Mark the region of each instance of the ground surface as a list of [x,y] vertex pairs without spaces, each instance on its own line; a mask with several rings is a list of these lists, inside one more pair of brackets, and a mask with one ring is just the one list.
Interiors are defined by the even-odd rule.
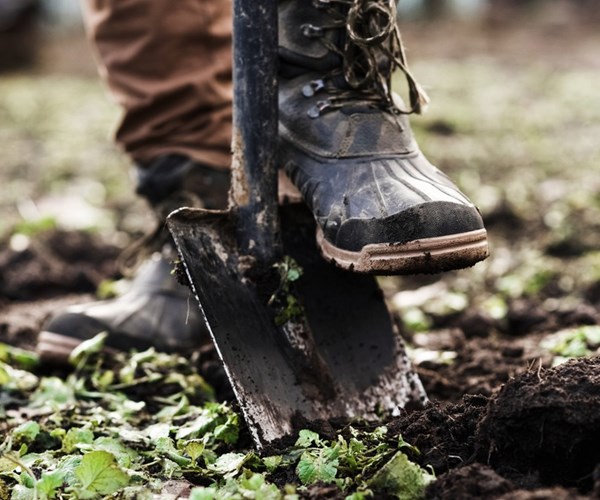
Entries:
[[[553,20],[540,24],[479,28],[443,24],[412,27],[405,32],[416,74],[434,99],[428,115],[412,120],[418,139],[430,158],[460,184],[482,210],[492,243],[492,257],[472,269],[436,276],[382,279],[381,283],[433,403],[429,408],[388,422],[388,427],[422,451],[412,459],[432,467],[439,479],[428,489],[428,498],[596,498],[600,493],[600,388],[598,357],[551,369],[563,356],[598,355],[600,310],[600,98],[595,83],[600,77],[599,31],[593,27],[571,26]],[[64,304],[90,299],[101,280],[118,277],[112,260],[138,229],[149,223],[141,206],[129,195],[125,160],[107,143],[108,132],[117,116],[94,79],[69,68],[61,75],[45,69],[37,74],[6,75],[0,78],[0,142],[4,145],[0,181],[3,185],[0,264],[0,341],[31,349],[42,321]],[[336,487],[321,486],[307,492],[314,497],[344,497]]]

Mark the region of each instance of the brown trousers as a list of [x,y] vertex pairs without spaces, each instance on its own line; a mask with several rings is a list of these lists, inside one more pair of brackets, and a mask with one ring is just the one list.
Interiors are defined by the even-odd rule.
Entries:
[[84,13],[89,35],[96,48],[101,75],[125,113],[116,134],[116,140],[135,161],[143,163],[164,154],[179,153],[205,164],[218,167],[229,167],[230,161],[232,94],[231,71],[231,0],[84,0]]

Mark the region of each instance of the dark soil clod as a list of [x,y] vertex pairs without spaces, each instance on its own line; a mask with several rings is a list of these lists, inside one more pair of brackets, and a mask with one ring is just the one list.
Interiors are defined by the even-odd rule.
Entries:
[[477,431],[478,459],[483,462],[487,462],[500,472],[518,471],[524,474],[538,473],[542,484],[576,487],[581,491],[590,491],[593,486],[593,472],[600,460],[600,357],[569,362],[553,369],[529,372],[509,381],[489,404],[487,411]]

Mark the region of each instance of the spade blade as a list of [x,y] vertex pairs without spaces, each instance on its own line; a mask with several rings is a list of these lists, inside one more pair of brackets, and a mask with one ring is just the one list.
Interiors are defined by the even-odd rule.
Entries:
[[314,229],[310,216],[301,208],[285,208],[281,214],[284,221],[284,252],[297,260],[303,270],[294,293],[304,312],[279,327],[275,320],[275,312],[269,302],[273,287],[263,272],[252,274],[252,259],[240,254],[236,242],[236,222],[230,213],[183,208],[170,215],[168,225],[182,258],[186,274],[203,313],[210,333],[254,440],[259,448],[294,432],[294,422],[324,420],[332,418],[375,417],[375,412],[382,409],[391,410],[422,405],[426,398],[422,387],[405,354],[403,342],[395,331],[378,286],[372,277],[356,275],[337,269],[319,257],[314,241]]

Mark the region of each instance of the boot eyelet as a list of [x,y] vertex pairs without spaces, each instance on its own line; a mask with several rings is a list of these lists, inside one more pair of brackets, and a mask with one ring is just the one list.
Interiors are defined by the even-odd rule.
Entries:
[[302,89],[303,96],[308,98],[313,96],[325,87],[325,82],[321,79],[315,80],[306,85]]
[[307,114],[310,118],[315,119],[319,117],[320,115],[320,111],[318,107],[316,106],[312,106],[307,112]]
[[303,24],[300,28],[303,36],[307,37],[308,38],[319,38],[323,37],[323,29],[317,26],[312,25],[307,23],[308,24]]
[[324,111],[331,107],[331,103],[327,100],[321,100],[323,101],[318,101],[315,106],[311,107],[308,111],[307,114],[309,117],[314,119],[319,117],[322,113]]

